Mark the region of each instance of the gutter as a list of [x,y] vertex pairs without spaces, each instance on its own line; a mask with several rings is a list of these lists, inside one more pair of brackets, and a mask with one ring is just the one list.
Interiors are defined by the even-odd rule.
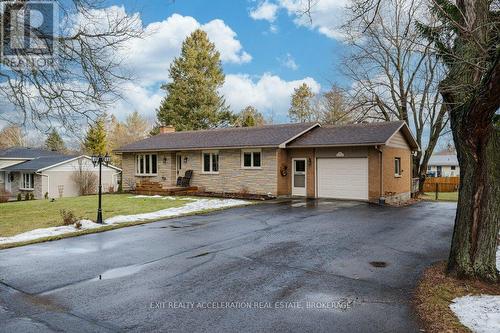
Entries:
[[380,146],[378,145],[374,147],[379,153],[379,157],[380,181],[380,191],[379,204],[383,205],[384,203],[385,205],[385,199],[383,190],[384,186],[383,177],[383,151],[382,151]]

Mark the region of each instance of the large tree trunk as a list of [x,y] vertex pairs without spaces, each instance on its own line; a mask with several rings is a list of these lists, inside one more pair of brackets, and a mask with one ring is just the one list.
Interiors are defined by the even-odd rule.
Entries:
[[481,119],[481,114],[476,112],[470,112],[465,105],[463,108],[457,108],[450,113],[451,124],[461,172],[458,204],[452,243],[448,264],[448,272],[462,278],[477,278],[492,281],[499,281],[499,277],[496,267],[497,236],[499,232],[500,220],[500,135],[499,130],[487,119]]

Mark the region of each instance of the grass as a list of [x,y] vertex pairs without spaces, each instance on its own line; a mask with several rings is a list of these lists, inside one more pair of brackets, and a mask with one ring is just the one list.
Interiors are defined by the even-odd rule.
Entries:
[[[458,201],[458,192],[439,192],[438,195],[438,201]],[[433,192],[428,192],[421,196],[422,199],[427,200],[435,200],[435,193]]]
[[449,307],[453,299],[468,295],[474,295],[487,294],[496,295],[500,294],[500,284],[490,284],[475,280],[460,280],[446,275],[445,272],[446,263],[440,262],[426,269],[415,291],[414,300],[414,306],[426,332],[471,332],[468,328],[462,325]]
[[[25,201],[4,203],[0,204],[0,236],[6,237],[11,236],[38,228],[44,228],[58,226],[62,225],[62,219],[60,215],[60,209],[72,210],[78,218],[96,220],[97,200],[98,200],[96,195],[80,197],[56,199],[53,203],[47,200],[41,200]],[[151,212],[169,208],[179,207],[189,202],[184,200],[167,200],[140,198],[129,198],[131,194],[107,194],[102,197],[103,213],[103,219],[110,217],[120,215],[127,215]]]

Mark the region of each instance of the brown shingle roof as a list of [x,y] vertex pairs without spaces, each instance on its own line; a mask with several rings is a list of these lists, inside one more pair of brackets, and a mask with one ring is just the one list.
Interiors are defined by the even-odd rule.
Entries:
[[167,150],[196,149],[226,148],[237,147],[276,147],[313,127],[319,125],[312,123],[300,123],[296,124],[266,125],[261,127],[229,128],[194,131],[186,131],[161,134],[120,147],[114,152],[127,152],[144,151]]
[[[403,127],[407,129],[403,121],[395,121],[391,122],[366,123],[338,126],[323,126],[307,133],[288,144],[287,147],[298,147],[336,146],[357,145],[372,145],[383,144],[396,133],[399,129]],[[409,141],[414,140],[408,138],[408,133],[404,133]],[[413,147],[415,146],[412,141],[408,143]]]

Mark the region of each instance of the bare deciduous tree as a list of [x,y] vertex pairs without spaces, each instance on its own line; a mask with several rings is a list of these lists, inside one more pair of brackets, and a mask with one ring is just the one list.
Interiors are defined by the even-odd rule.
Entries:
[[319,113],[319,121],[324,124],[336,125],[339,124],[344,124],[352,122],[355,117],[355,112],[356,108],[353,108],[350,102],[348,94],[342,89],[336,85],[332,85],[332,87],[321,95],[317,102],[316,108]]
[[0,131],[0,149],[4,149],[6,148],[18,146],[18,147],[22,147],[26,146],[26,139],[24,134],[22,130],[19,126],[12,125],[4,127]]
[[[53,42],[57,47],[53,57],[56,66],[40,67],[31,61],[32,54],[18,52],[17,57],[27,65],[15,66],[4,61],[0,70],[0,97],[13,106],[14,111],[0,111],[0,119],[12,123],[37,127],[49,127],[52,123],[65,126],[68,130],[83,119],[94,119],[101,115],[102,110],[121,96],[118,87],[122,81],[130,79],[130,75],[121,67],[122,58],[118,56],[120,48],[130,39],[140,37],[142,33],[140,18],[136,15],[129,16],[119,7],[104,7],[104,1],[78,0],[62,1],[55,1],[60,19],[55,24],[59,31],[54,34],[37,33],[37,42],[48,49],[53,47]],[[13,11],[0,12],[0,19],[5,24],[10,22]],[[29,3],[25,0],[14,1],[17,10],[23,11]]]
[[353,50],[352,54],[345,58],[343,67],[346,73],[354,82],[352,94],[364,111],[361,115],[366,119],[389,121],[394,120],[402,120],[412,127],[421,150],[413,157],[413,176],[420,178],[420,190],[422,190],[426,175],[428,162],[440,137],[448,122],[446,108],[442,105],[438,85],[444,71],[429,42],[417,31],[415,23],[422,10],[423,2],[419,0],[382,0],[376,6],[362,14],[356,13],[345,27],[349,43]]

